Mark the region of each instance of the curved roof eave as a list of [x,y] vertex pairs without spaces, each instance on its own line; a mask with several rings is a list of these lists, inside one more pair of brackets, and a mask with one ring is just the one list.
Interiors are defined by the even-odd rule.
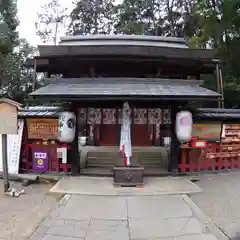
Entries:
[[93,41],[100,40],[114,40],[123,41],[127,40],[130,41],[141,41],[160,42],[170,42],[186,44],[186,40],[184,38],[172,37],[156,36],[136,35],[79,35],[75,36],[67,36],[60,38],[61,42],[74,41],[78,41],[95,40]]
[[209,59],[214,60],[216,55],[214,50],[206,49],[196,49],[173,47],[158,46],[134,45],[116,45],[113,44],[109,45],[59,45],[55,46],[45,45],[40,45],[39,47],[40,57],[63,56],[98,56],[102,55],[109,56],[127,56],[142,57],[147,56],[151,58],[158,57],[168,58],[189,59],[197,59],[195,60]]

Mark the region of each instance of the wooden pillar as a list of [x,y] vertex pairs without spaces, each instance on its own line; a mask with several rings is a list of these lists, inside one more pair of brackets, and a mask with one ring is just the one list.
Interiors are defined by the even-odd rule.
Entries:
[[171,108],[171,126],[170,128],[171,132],[171,136],[170,155],[169,167],[168,171],[171,172],[172,172],[173,175],[177,174],[178,170],[178,166],[180,157],[180,143],[178,140],[175,129],[176,114],[178,111],[178,109],[176,103],[173,102]]
[[217,93],[221,94],[220,95],[220,97],[218,99],[218,108],[222,108],[223,106],[223,85],[221,77],[222,77],[221,74],[219,66],[219,64],[216,64],[216,70],[217,86]]
[[34,59],[34,68],[32,78],[32,91],[35,91],[36,89],[36,81],[37,75],[36,77],[37,66],[37,62],[35,57]]
[[219,69],[219,78],[220,84],[221,98],[222,99],[221,102],[221,107],[224,108],[224,91],[223,87],[224,89],[223,82],[222,69]]
[[72,170],[72,175],[74,176],[79,175],[80,171],[80,158],[78,146],[78,113],[78,109],[76,104],[72,104],[71,107],[71,111],[74,112],[77,120],[76,121],[76,129],[75,136],[74,140],[71,145],[71,150],[69,150],[68,155],[69,153],[69,158],[71,162]]

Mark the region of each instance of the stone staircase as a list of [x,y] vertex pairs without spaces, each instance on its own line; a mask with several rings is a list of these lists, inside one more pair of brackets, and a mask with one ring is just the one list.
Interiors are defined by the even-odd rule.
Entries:
[[[168,169],[168,150],[163,147],[133,147],[132,152],[133,153],[132,160],[132,165],[140,165],[146,168],[155,169]],[[123,165],[123,158],[117,147],[93,147],[88,149],[86,153],[86,168],[96,168],[111,169],[117,165]]]

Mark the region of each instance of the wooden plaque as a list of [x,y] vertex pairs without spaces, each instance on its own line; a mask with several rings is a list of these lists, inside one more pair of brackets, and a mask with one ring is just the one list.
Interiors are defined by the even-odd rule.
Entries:
[[0,103],[0,134],[17,134],[18,130],[18,114],[17,107],[5,102],[1,102],[3,103]]
[[28,118],[27,121],[28,138],[31,139],[45,139],[43,140],[54,139],[54,140],[58,139],[58,119],[54,118]]
[[193,126],[192,136],[195,137],[196,137],[201,140],[215,141],[219,141],[220,140],[221,134],[222,124],[220,123],[194,123]]

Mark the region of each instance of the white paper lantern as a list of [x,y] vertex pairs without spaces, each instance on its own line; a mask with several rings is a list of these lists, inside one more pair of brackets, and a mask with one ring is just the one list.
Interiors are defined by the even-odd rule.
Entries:
[[192,116],[191,112],[187,111],[181,111],[177,113],[176,118],[176,133],[177,137],[180,142],[188,142],[190,139],[191,141],[192,133],[192,129],[193,123]]
[[74,140],[76,131],[76,117],[74,113],[72,112],[61,112],[59,115],[59,141],[62,142],[66,143],[70,143]]

